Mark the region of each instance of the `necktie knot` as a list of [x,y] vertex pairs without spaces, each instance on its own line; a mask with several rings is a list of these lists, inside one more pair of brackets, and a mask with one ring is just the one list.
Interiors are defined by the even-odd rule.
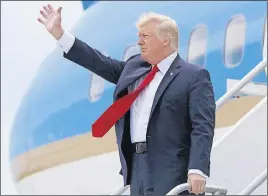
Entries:
[[157,65],[153,65],[153,67],[151,71],[154,72],[160,71],[159,70],[159,69]]

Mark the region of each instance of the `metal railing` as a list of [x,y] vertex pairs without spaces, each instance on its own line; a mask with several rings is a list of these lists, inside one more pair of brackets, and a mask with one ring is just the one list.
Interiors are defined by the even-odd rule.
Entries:
[[[217,186],[211,185],[206,185],[205,189],[205,193],[212,193],[212,195],[226,195],[227,193],[227,189]],[[178,194],[183,192],[184,191],[189,190],[190,187],[188,183],[184,183],[184,184],[179,185],[175,187],[169,192],[168,191],[167,195],[178,195]]]
[[240,82],[239,82],[234,86],[218,100],[216,103],[217,110],[222,106],[233,96],[238,92],[249,82],[258,74],[262,71],[267,67],[267,60],[263,60],[255,67],[245,76],[244,76]]
[[[206,185],[205,189],[205,193],[212,193],[214,195],[226,195],[227,193],[227,189],[218,186],[210,185]],[[169,195],[176,195],[184,191],[189,190],[189,185],[188,183],[184,183],[184,184],[179,185],[175,187],[170,191],[166,194]],[[111,194],[112,195],[121,195],[126,191],[129,189],[129,185],[126,186],[122,187],[121,186],[118,190]]]
[[241,191],[238,195],[249,195],[259,187],[267,178],[267,169],[265,169],[265,171],[259,176],[250,183],[245,189]]

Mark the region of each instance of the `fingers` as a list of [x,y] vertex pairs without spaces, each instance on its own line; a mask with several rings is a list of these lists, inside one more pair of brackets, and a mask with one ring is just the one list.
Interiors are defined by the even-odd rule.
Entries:
[[[48,18],[48,17],[47,13],[42,10],[40,10],[40,14],[44,17],[42,18],[38,18],[38,20],[41,24],[45,25],[45,23]],[[44,21],[44,19],[45,19],[45,20]]]
[[194,180],[191,182],[192,186],[191,184],[192,190],[191,188],[191,193],[198,194],[198,192],[199,186],[198,188],[199,184]]
[[48,18],[47,14],[43,11],[41,10],[40,12],[42,16],[46,19]]
[[47,6],[43,6],[44,10],[45,11],[41,10],[40,9],[40,14],[44,17],[42,18],[38,18],[38,21],[43,24],[45,25],[45,20],[43,19],[46,19],[47,21],[49,13],[51,13],[51,11],[47,10],[49,9],[45,7]]
[[54,8],[49,4],[48,3],[48,7],[51,12],[55,12]]
[[45,21],[43,19],[39,18],[38,17],[38,21],[42,24],[45,25]]
[[[47,6],[43,6],[43,10],[40,10],[40,14],[41,14],[43,18],[38,18],[38,20],[40,23],[45,25],[46,21],[47,20],[49,19],[51,14],[55,13],[55,9],[49,4]],[[61,6],[60,9],[59,8],[57,11],[59,10],[59,13],[61,12]]]
[[205,186],[205,182],[202,180],[197,180],[195,181],[196,180],[192,181],[192,186],[191,184],[192,190],[191,188],[191,193],[193,193],[197,195],[203,193],[204,191]]
[[196,184],[196,190],[195,194],[201,194],[205,191],[203,189],[204,185],[204,182],[202,181],[198,181]]
[[206,183],[205,180],[202,184],[201,182],[200,188],[199,192],[200,190],[200,194],[205,192],[205,187]]
[[62,6],[61,8],[60,6],[57,10],[57,13],[61,15]]
[[187,182],[189,186],[189,192],[192,193],[192,184],[190,179],[188,178]]
[[205,185],[206,183],[204,179],[205,178],[200,177],[202,178],[195,176],[190,176],[192,177],[188,178],[189,190],[189,192],[197,195],[200,194],[204,193],[205,189]]
[[46,19],[47,19],[50,14],[55,12],[53,7],[49,4],[47,5],[49,6],[43,6],[44,11],[42,10],[40,10],[41,15]]
[[48,15],[52,13],[52,12],[47,6],[43,6],[43,8]]

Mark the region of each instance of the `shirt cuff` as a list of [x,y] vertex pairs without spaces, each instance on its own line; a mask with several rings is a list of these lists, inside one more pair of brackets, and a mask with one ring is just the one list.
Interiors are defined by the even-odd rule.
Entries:
[[62,36],[57,42],[59,47],[67,54],[74,44],[75,41],[75,37],[68,32],[66,31],[65,30]]
[[192,173],[198,174],[205,178],[206,180],[208,177],[208,176],[204,174],[201,170],[195,169],[191,169],[188,171],[188,175]]

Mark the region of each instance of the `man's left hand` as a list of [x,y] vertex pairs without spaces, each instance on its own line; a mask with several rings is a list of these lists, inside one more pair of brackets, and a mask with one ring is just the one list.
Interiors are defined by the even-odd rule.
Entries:
[[188,179],[187,181],[190,187],[189,190],[190,192],[197,195],[200,194],[204,193],[205,189],[206,181],[206,179],[202,176],[201,175],[192,173],[188,175]]

